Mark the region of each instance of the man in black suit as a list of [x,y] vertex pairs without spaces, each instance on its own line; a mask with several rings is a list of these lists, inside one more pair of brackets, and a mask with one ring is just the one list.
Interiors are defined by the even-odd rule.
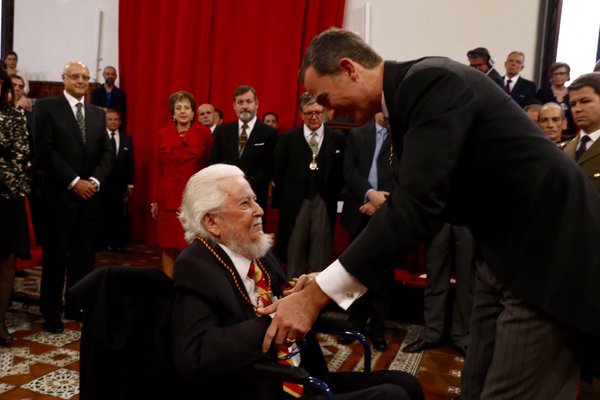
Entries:
[[103,76],[105,83],[99,86],[99,87],[92,91],[91,98],[91,103],[101,108],[105,111],[109,109],[114,109],[120,112],[122,121],[125,122],[126,118],[126,93],[116,86],[114,85],[117,78],[117,72],[115,67],[111,66],[106,66],[103,71]]
[[273,171],[273,153],[277,138],[275,129],[259,121],[256,115],[259,104],[256,91],[252,86],[240,86],[233,93],[233,107],[238,117],[237,121],[228,124],[218,125],[214,132],[214,142],[209,164],[224,163],[238,166],[245,174],[257,196],[258,202],[264,210],[267,210],[268,193]]
[[[271,251],[272,235],[263,233],[261,221],[262,210],[255,200],[255,195],[240,169],[234,166],[219,164],[205,168],[191,177],[184,192],[180,219],[184,227],[186,240],[192,243],[177,256],[174,272],[175,297],[172,308],[173,359],[178,370],[185,377],[189,393],[218,393],[221,399],[284,399],[283,385],[279,382],[250,375],[246,369],[254,363],[274,361],[284,353],[300,352],[290,359],[289,363],[307,369],[311,375],[322,379],[332,386],[336,399],[423,399],[421,387],[416,378],[407,373],[396,371],[329,373],[315,335],[308,335],[302,346],[291,339],[284,346],[273,346],[266,355],[261,352],[261,342],[271,318],[257,317],[256,308],[282,296],[282,287],[285,282],[284,272]],[[303,398],[314,398],[309,387],[299,388]]]
[[485,74],[489,77],[501,87],[504,87],[503,79],[493,65],[495,64],[488,50],[482,47],[479,47],[474,49],[467,52],[468,61],[470,66],[477,69],[481,72]]
[[505,63],[506,74],[503,78],[503,83],[505,91],[522,107],[529,103],[530,100],[535,97],[537,90],[536,84],[533,82],[521,77],[520,74],[524,67],[525,56],[522,52],[514,51],[507,56]]
[[[344,203],[340,221],[341,225],[348,231],[350,243],[361,233],[366,226],[371,216],[375,214],[388,197],[393,187],[398,165],[398,159],[393,157],[390,138],[384,121],[383,113],[377,113],[373,120],[362,126],[349,131],[344,160],[344,176],[346,183],[344,191]],[[383,274],[380,284],[375,291],[370,291],[357,302],[350,310],[350,321],[360,330],[364,330],[368,318],[369,324],[369,333],[375,349],[382,351],[387,350],[387,341],[384,334],[384,324],[389,308],[389,296],[392,283],[391,269]],[[342,343],[347,341],[341,338]]]
[[102,244],[112,251],[122,251],[129,241],[129,227],[127,206],[134,187],[134,158],[132,141],[131,137],[120,130],[121,120],[119,111],[110,108],[106,113],[106,131],[111,143],[112,165],[104,189],[101,193],[102,203],[102,216],[101,220]]
[[363,121],[381,110],[389,119],[395,151],[401,161],[398,179],[390,196],[363,232],[334,263],[317,276],[314,283],[295,288],[295,293],[258,312],[276,312],[263,342],[263,350],[273,342],[280,344],[288,337],[302,337],[323,307],[331,300],[345,308],[375,282],[379,271],[373,265],[383,268],[389,260],[411,251],[421,240],[429,238],[446,222],[468,226],[486,263],[479,263],[471,322],[471,341],[462,375],[462,395],[464,399],[496,398],[502,394],[511,398],[539,398],[572,399],[581,368],[580,357],[573,349],[573,335],[600,338],[600,282],[597,278],[600,255],[596,247],[583,244],[600,242],[600,196],[578,166],[564,154],[506,94],[486,77],[471,68],[442,57],[430,57],[408,62],[386,62],[356,35],[348,31],[331,28],[312,40],[300,69],[300,80],[332,116],[341,111],[348,113],[357,121]]
[[[44,198],[48,212],[45,220],[47,231],[43,245],[43,267],[40,298],[41,312],[45,319],[44,328],[53,333],[63,332],[63,324],[61,318],[65,271],[68,289],[94,268],[95,259],[95,239],[97,227],[97,214],[100,204],[98,193],[105,181],[110,169],[111,157],[110,143],[105,128],[105,116],[101,109],[83,102],[89,86],[90,76],[88,66],[78,61],[70,61],[64,68],[62,76],[65,88],[63,94],[52,98],[38,100],[34,108],[33,127],[37,156],[44,171]],[[71,319],[81,319],[79,307],[67,298],[65,317]]]
[[277,144],[274,157],[274,180],[277,196],[281,201],[278,227],[277,246],[277,254],[287,265],[288,278],[297,277],[306,272],[307,264],[309,272],[321,271],[332,259],[333,235],[337,213],[337,204],[343,184],[343,163],[345,139],[341,133],[327,127],[323,122],[323,108],[306,92],[300,98],[300,114],[303,121],[303,125],[281,135]]

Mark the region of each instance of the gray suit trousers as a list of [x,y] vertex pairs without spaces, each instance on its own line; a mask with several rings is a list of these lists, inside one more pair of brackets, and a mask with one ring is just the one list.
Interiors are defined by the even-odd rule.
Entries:
[[581,368],[580,362],[574,351],[573,332],[567,327],[527,304],[506,289],[495,277],[485,263],[478,261],[474,302],[471,319],[471,344],[468,350],[462,375],[461,400],[499,399],[556,400],[573,400]]

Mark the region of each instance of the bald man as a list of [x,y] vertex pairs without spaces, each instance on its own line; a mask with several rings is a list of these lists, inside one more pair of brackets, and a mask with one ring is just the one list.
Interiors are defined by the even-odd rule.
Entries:
[[[66,284],[68,289],[94,268],[95,260],[95,237],[97,218],[100,203],[98,194],[107,177],[112,160],[111,148],[106,129],[104,112],[99,108],[84,101],[89,87],[90,73],[88,67],[80,61],[71,61],[65,65],[63,72],[64,92],[56,97],[37,100],[33,115],[33,131],[38,159],[45,172],[44,189],[44,202],[47,208],[46,218],[47,230],[43,246],[43,266],[40,303],[42,315],[45,319],[44,329],[52,333],[63,333],[62,311],[63,305],[62,300],[66,273]],[[67,297],[65,307],[65,318],[81,320],[81,309]]]
[[567,121],[564,114],[564,111],[560,105],[554,102],[549,102],[540,107],[538,118],[538,123],[544,133],[549,139],[558,144],[561,142],[564,144],[558,146],[562,148],[566,142],[562,141],[562,133],[567,126]]
[[215,117],[216,113],[215,112],[215,108],[211,104],[205,103],[199,106],[197,110],[198,122],[203,125],[207,127],[211,130],[211,133],[214,133],[214,130],[217,125]]

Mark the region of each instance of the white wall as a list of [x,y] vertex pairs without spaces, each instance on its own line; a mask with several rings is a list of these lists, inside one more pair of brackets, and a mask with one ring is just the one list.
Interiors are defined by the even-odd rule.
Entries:
[[[366,2],[371,4],[370,33],[370,44],[386,59],[406,60],[429,55],[447,56],[461,62],[467,62],[466,51],[481,46],[487,47],[496,61],[500,73],[504,74],[503,62],[509,52],[516,49],[524,52],[527,58],[523,76],[532,80],[534,73],[533,65],[536,50],[538,17],[540,0],[506,0],[502,3],[473,0],[346,0],[345,27],[363,35],[364,7]],[[59,80],[63,64],[72,59],[80,59],[90,66],[92,77],[98,77],[102,82],[101,73],[95,75],[98,17],[100,10],[104,13],[101,29],[100,70],[106,65],[118,65],[118,0],[17,0],[15,4],[15,30],[14,49],[20,56],[19,67],[28,71],[30,79],[49,80]]]
[[[67,62],[74,59],[82,61],[89,66],[92,79],[98,78],[102,83],[101,71],[105,65],[118,66],[118,0],[16,0],[15,4],[14,41],[13,49],[19,54],[18,68],[27,71],[30,80],[60,81],[63,66]],[[102,23],[99,22],[102,11]],[[98,65],[100,71],[95,71]],[[98,54],[102,60],[98,61]]]
[[[522,51],[526,56],[525,68],[522,73],[525,78],[533,79],[535,72],[534,65],[538,39],[537,35],[540,0],[505,0],[501,3],[475,0],[454,0],[450,1],[430,0],[346,0],[345,28],[370,38],[370,44],[384,59],[395,60],[409,60],[425,56],[446,56],[460,62],[468,63],[466,52],[476,47],[486,47],[496,61],[496,67],[501,75],[505,74],[504,62],[508,53],[514,50]],[[363,16],[366,4],[371,4],[370,32],[364,32]]]
[[600,27],[600,2],[597,0],[563,0],[563,6],[560,27],[560,34],[557,51],[557,61],[566,62],[571,66],[571,80],[573,80],[582,74],[592,72],[594,66],[596,61],[596,55],[598,43],[598,34]]

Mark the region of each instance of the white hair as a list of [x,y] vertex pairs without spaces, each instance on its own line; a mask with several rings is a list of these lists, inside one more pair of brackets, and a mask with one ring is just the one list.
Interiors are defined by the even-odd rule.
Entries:
[[216,243],[217,239],[202,225],[201,221],[205,214],[217,211],[224,203],[226,199],[226,194],[218,183],[222,179],[234,177],[244,177],[243,171],[239,168],[235,166],[226,164],[216,164],[205,168],[194,174],[188,181],[184,190],[182,202],[178,217],[183,227],[185,240],[190,244],[198,235],[212,243]]

